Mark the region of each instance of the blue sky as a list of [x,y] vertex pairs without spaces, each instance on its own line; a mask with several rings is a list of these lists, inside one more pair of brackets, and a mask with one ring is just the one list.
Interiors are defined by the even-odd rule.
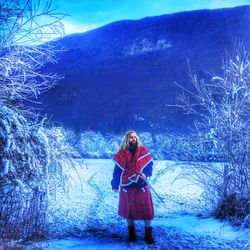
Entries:
[[190,10],[203,9],[211,9],[227,7],[232,7],[242,5],[250,5],[250,0],[54,0],[54,6],[58,7],[58,11],[71,15],[64,19],[65,30],[66,34],[86,31],[115,21],[127,19],[139,19],[148,16],[153,16]]

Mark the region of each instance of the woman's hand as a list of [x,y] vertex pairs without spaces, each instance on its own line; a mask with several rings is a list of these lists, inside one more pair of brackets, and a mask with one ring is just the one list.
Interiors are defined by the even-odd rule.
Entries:
[[141,175],[140,173],[140,178],[145,181],[147,177],[146,176],[146,175],[142,173]]

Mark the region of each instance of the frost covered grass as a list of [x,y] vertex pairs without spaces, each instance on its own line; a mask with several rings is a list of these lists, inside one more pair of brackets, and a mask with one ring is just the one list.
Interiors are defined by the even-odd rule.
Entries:
[[111,160],[95,160],[91,159],[85,161],[74,159],[75,170],[67,166],[67,161],[65,161],[64,167],[68,177],[68,189],[66,193],[62,190],[57,193],[57,200],[51,200],[49,205],[51,213],[51,223],[50,230],[51,240],[40,242],[29,242],[24,249],[32,249],[35,247],[39,247],[43,249],[68,249],[72,247],[78,247],[78,249],[106,249],[112,246],[116,246],[122,249],[127,249],[131,248],[138,249],[177,249],[246,249],[250,247],[250,243],[248,239],[250,235],[250,230],[246,229],[234,228],[225,222],[218,221],[210,217],[200,186],[194,184],[187,180],[177,178],[181,172],[181,166],[175,167],[176,162],[170,161],[155,161],[154,170],[150,182],[156,191],[164,200],[164,204],[152,193],[153,199],[155,206],[155,219],[153,222],[154,231],[156,238],[156,244],[151,247],[147,247],[143,239],[144,235],[143,222],[136,222],[136,226],[138,235],[138,243],[127,243],[127,233],[126,222],[117,215],[118,200],[118,196],[112,192],[110,183],[114,165]]

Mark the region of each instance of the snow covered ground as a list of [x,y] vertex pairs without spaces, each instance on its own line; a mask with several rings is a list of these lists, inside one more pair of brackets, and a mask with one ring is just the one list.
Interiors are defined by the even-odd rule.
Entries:
[[[180,167],[174,167],[176,162],[166,161],[155,161],[153,173],[150,183],[158,194],[164,199],[164,204],[158,199],[156,195],[152,192],[155,208],[155,219],[153,222],[153,232],[157,242],[153,246],[149,246],[143,241],[144,233],[144,226],[142,222],[138,221],[136,223],[138,241],[134,243],[127,243],[127,229],[125,220],[117,216],[118,199],[118,195],[112,192],[110,183],[114,166],[114,163],[110,160],[87,160],[87,166],[80,160],[75,160],[75,170],[69,169],[66,162],[64,163],[69,179],[66,187],[67,195],[63,192],[58,192],[56,201],[52,202],[50,207],[54,215],[50,218],[51,222],[51,232],[58,238],[39,242],[31,242],[26,245],[24,249],[54,249],[52,250],[62,249],[156,249],[250,249],[250,229],[236,229],[225,223],[206,216],[207,213],[206,204],[202,197],[202,191],[200,187],[193,185],[187,180],[178,180],[174,181],[181,172]],[[23,245],[15,243],[14,249],[23,248]]]

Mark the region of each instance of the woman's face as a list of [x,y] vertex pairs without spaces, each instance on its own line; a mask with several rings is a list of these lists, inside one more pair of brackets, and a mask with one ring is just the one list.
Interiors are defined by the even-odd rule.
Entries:
[[135,133],[131,133],[129,136],[129,143],[133,145],[136,145],[137,143],[137,138]]

